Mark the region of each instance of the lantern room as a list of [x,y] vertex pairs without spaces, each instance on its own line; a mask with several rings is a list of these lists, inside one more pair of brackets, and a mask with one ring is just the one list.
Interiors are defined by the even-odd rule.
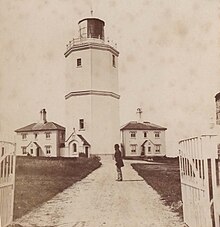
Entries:
[[87,18],[80,20],[78,24],[79,26],[79,32],[80,38],[93,38],[100,39],[104,41],[104,30],[105,22],[97,18]]

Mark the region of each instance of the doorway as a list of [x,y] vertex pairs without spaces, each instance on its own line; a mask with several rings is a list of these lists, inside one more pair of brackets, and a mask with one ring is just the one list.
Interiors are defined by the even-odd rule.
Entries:
[[88,146],[86,146],[85,149],[85,154],[87,158],[89,157]]

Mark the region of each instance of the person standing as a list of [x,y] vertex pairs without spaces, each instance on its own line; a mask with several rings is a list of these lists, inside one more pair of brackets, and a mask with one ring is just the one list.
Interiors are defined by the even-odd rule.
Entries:
[[115,150],[114,159],[115,157],[116,165],[117,169],[118,177],[117,181],[121,181],[123,180],[122,176],[122,172],[121,167],[125,166],[124,165],[121,155],[121,150],[120,152],[119,145],[117,144],[114,145]]

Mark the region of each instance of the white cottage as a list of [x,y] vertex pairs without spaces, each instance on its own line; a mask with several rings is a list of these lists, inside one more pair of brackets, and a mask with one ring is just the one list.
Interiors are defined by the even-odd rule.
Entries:
[[121,129],[123,154],[125,157],[134,156],[141,156],[141,155],[150,157],[157,156],[166,156],[165,131],[168,129],[149,122],[142,122],[132,121],[121,127]]
[[35,156],[44,156],[55,157],[60,156],[60,150],[63,146],[64,148],[65,140],[65,128],[53,122],[48,122],[46,118],[46,111],[47,110],[43,109],[40,111],[40,121],[37,123],[33,123],[24,127],[20,128],[14,131],[17,133],[16,139],[17,151],[17,155],[21,155],[24,156],[28,155]]

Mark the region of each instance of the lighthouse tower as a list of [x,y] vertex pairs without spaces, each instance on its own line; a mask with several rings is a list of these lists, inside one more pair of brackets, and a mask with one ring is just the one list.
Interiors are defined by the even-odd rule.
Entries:
[[[79,37],[72,40],[67,44],[67,49],[64,55],[67,61],[66,82],[66,93],[65,97],[66,107],[66,136],[67,140],[66,145],[68,147],[71,157],[71,152],[85,152],[88,156],[92,154],[101,156],[114,154],[114,144],[120,143],[119,103],[118,68],[118,60],[119,52],[105,40],[104,30],[105,22],[97,18],[86,18],[78,21],[79,29]],[[73,137],[74,134],[78,136]]]

